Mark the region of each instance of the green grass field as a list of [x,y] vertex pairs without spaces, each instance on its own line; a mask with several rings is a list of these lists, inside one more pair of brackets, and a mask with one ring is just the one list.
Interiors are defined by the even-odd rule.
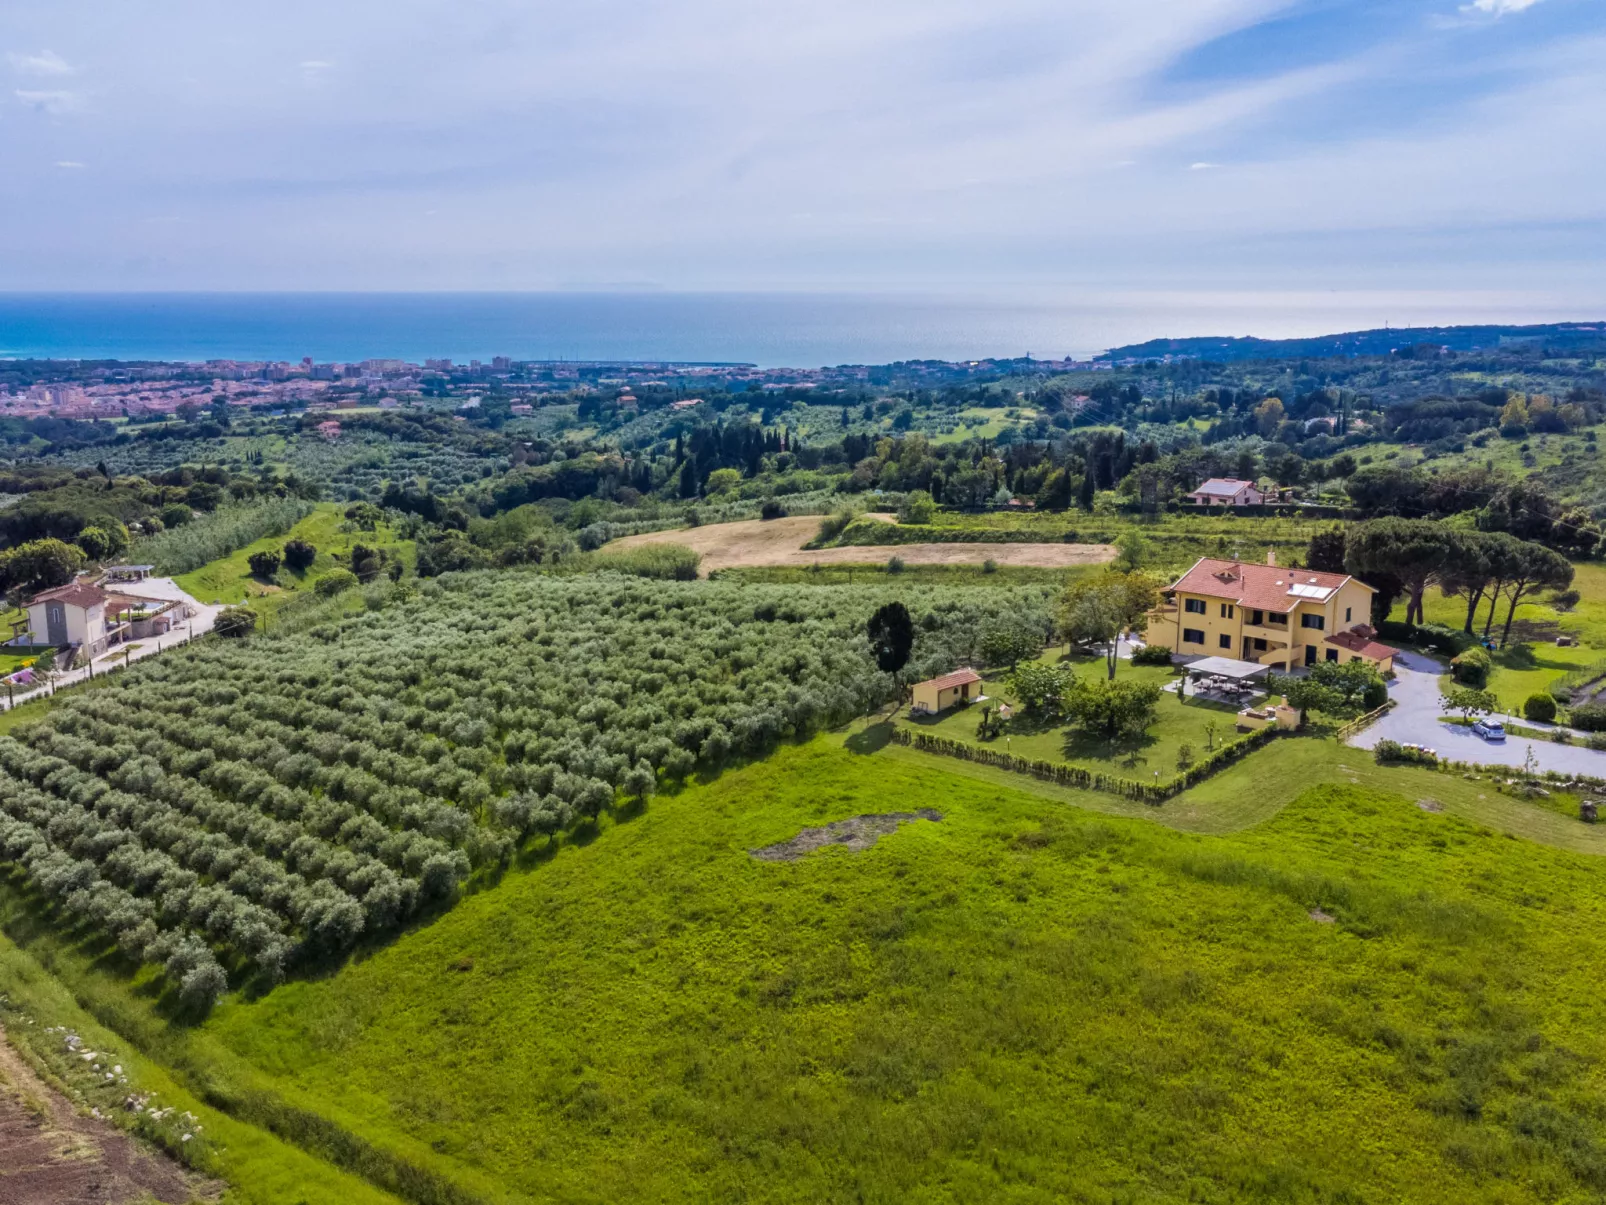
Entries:
[[[954,763],[896,748],[858,756],[838,736],[795,747],[534,858],[438,920],[330,976],[224,1006],[198,1030],[166,1030],[108,970],[39,935],[78,998],[157,1048],[186,1091],[203,1080],[216,1098],[288,1103],[461,1188],[461,1200],[622,1201],[1590,1201],[1606,1186],[1606,1156],[1595,1120],[1606,1107],[1596,1010],[1606,863],[1541,841],[1601,849],[1595,830],[1448,775],[1377,768],[1355,751],[1320,741],[1281,741],[1256,757],[1159,808],[950,772]],[[906,825],[862,854],[829,848],[792,863],[758,862],[746,852],[833,819],[929,806],[945,818]],[[1189,812],[1218,814],[1220,836],[1190,831]],[[303,1189],[307,1201],[350,1198]]]
[[[1518,605],[1513,644],[1495,653],[1495,670],[1488,685],[1505,707],[1519,715],[1523,700],[1533,693],[1543,693],[1553,681],[1569,673],[1606,660],[1606,564],[1576,563],[1574,586],[1583,597],[1575,609],[1560,612],[1544,600]],[[1466,602],[1430,589],[1425,606],[1427,619],[1460,630],[1465,620]],[[1571,647],[1557,647],[1554,642],[1554,634],[1568,634],[1578,642]],[[1506,608],[1502,603],[1492,633],[1497,638],[1503,627]],[[1475,630],[1481,633],[1487,606],[1481,607]],[[1522,642],[1515,640],[1526,632],[1546,637]],[[1403,614],[1403,601],[1396,607],[1395,618]]]
[[[249,600],[254,608],[271,612],[298,593],[310,589],[322,575],[341,565],[334,553],[348,558],[353,544],[360,543],[394,552],[411,567],[413,551],[410,541],[398,541],[383,526],[378,532],[342,532],[342,508],[330,503],[320,506],[285,535],[265,538],[174,580],[200,602],[238,604]],[[281,567],[276,584],[264,583],[251,575],[248,560],[254,552],[281,549],[288,540],[295,538],[306,540],[319,550],[314,564],[302,574]]]
[[[170,1024],[154,1007],[152,967],[132,976],[100,938],[66,930],[0,875],[0,1021],[67,1025],[123,1058],[138,1086],[203,1117],[207,1168],[234,1184],[226,1200],[262,1205],[679,1201],[1008,1202],[1575,1203],[1606,1200],[1606,1039],[1596,1022],[1606,941],[1606,827],[1579,823],[1571,795],[1526,801],[1499,794],[1489,781],[1388,766],[1326,739],[1281,739],[1157,807],[886,744],[886,721],[855,725],[528,850],[511,869],[440,917],[325,973],[223,1004],[199,1027]],[[1507,707],[1564,673],[1606,658],[1606,567],[1579,566],[1577,610],[1523,607],[1518,619],[1576,635],[1577,649],[1538,643],[1501,653],[1491,685]],[[1058,729],[1012,735],[1009,751],[1140,776],[1172,774],[1179,745],[1233,738],[1232,713],[1166,696],[1135,766]],[[828,847],[794,862],[759,862],[748,851],[857,814],[931,807],[944,819],[908,823],[863,853]],[[1228,538],[1243,551],[1301,547],[1318,522],[1182,516],[1161,521],[1177,549]],[[242,601],[251,587],[245,559],[261,542],[179,580],[202,600]],[[338,511],[323,507],[295,529],[321,552],[301,591],[355,543],[390,540],[338,531]],[[909,569],[906,584],[1017,584],[1064,577],[1054,570]],[[819,584],[844,572],[743,570],[740,580]],[[940,734],[975,741],[974,707],[931,725]],[[1428,617],[1460,627],[1460,602],[1433,593]],[[48,699],[0,717],[0,732],[46,714]],[[1169,680],[1168,671],[1121,664],[1119,676]],[[49,1042],[17,1039],[47,1071]],[[1050,516],[986,516],[1029,525]]]

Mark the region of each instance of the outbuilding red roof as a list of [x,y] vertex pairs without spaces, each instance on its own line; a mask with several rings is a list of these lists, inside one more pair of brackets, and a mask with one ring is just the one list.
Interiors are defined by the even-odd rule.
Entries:
[[[1383,644],[1356,630],[1352,630],[1333,634],[1325,638],[1325,643],[1340,647],[1371,660],[1380,661],[1397,655],[1399,650]],[[1368,633],[1372,630],[1366,627]]]
[[932,687],[938,690],[942,690],[969,683],[981,681],[981,676],[972,669],[965,668],[932,679],[919,685]]
[[106,601],[107,595],[101,588],[86,582],[75,582],[41,592],[30,601],[29,606],[41,602],[56,601],[84,608],[88,608]]
[[1347,575],[1201,557],[1169,590],[1221,599],[1249,608],[1277,612],[1290,612],[1299,602],[1324,603],[1346,583],[1353,580]]

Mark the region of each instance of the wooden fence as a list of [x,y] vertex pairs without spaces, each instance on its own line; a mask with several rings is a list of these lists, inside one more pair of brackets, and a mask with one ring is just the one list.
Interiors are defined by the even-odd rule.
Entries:
[[1395,699],[1390,699],[1380,707],[1357,718],[1348,722],[1337,730],[1336,737],[1341,743],[1373,722],[1394,708],[1396,704]]

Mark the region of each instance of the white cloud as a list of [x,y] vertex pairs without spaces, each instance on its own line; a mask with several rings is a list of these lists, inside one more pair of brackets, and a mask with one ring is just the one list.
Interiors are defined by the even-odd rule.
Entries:
[[8,58],[15,70],[22,74],[45,77],[56,77],[74,74],[76,69],[53,51],[46,49],[33,54],[9,53]]
[[[51,122],[0,122],[0,163],[47,166],[61,153],[82,156],[109,187],[81,211],[20,199],[19,219],[0,225],[0,286],[59,280],[79,263],[87,286],[106,263],[148,264],[149,286],[538,288],[550,283],[658,278],[671,287],[778,287],[1121,277],[1104,264],[1159,263],[1181,283],[1223,275],[1199,264],[1228,242],[1303,270],[1329,239],[1363,229],[1339,269],[1395,271],[1401,255],[1458,229],[1594,221],[1571,235],[1580,265],[1605,261],[1606,161],[1575,152],[1599,139],[1584,119],[1599,98],[1601,5],[1551,5],[1542,16],[1576,23],[1564,43],[1550,21],[1510,19],[1536,0],[1450,0],[1440,8],[1455,30],[1387,19],[1357,3],[1356,22],[1372,21],[1365,52],[1296,54],[1249,53],[1233,34],[1316,7],[1291,0],[820,0],[803,5],[753,5],[750,0],[477,1],[357,0],[222,6],[191,0],[153,7],[114,0],[0,2],[0,46],[55,45],[94,70],[58,80],[29,65],[16,101],[48,114],[73,112],[71,145],[39,149]],[[1504,189],[1487,181],[1514,177],[1565,181],[1565,187]],[[1566,98],[1531,95],[1537,81],[1575,80]],[[147,234],[149,214],[171,215],[163,242]],[[1441,253],[1447,272],[1470,258],[1459,245]],[[1472,252],[1510,246],[1498,231]]]
[[77,161],[63,160],[55,162],[55,167],[59,169],[81,169],[85,167],[84,163]]
[[1475,11],[1496,16],[1500,16],[1524,11],[1534,6],[1539,0],[1474,0],[1471,4],[1463,7],[1463,11]]
[[47,113],[51,115],[61,115],[77,111],[82,108],[83,98],[79,93],[65,90],[29,90],[17,89],[14,94],[20,102],[36,111]]

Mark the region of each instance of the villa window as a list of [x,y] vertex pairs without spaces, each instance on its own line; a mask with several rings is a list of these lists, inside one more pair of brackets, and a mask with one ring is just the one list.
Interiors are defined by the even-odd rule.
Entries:
[[1220,611],[1221,617],[1230,619],[1234,617],[1235,609],[1233,605],[1224,603],[1220,605]]
[[1268,623],[1272,625],[1281,626],[1286,626],[1288,621],[1287,615],[1274,612],[1268,612],[1266,618]]
[[1260,610],[1252,610],[1249,614],[1249,625],[1258,626],[1264,624],[1264,613]]
[[1224,649],[1231,650],[1233,646],[1231,635],[1226,634],[1219,635],[1219,646]]
[[1325,622],[1323,615],[1307,613],[1301,616],[1301,623],[1303,628],[1318,630],[1324,630]]
[[1206,613],[1206,605],[1203,599],[1198,599],[1190,598],[1185,600],[1184,604],[1184,608],[1187,613],[1202,614]]
[[1188,628],[1183,630],[1182,635],[1183,643],[1203,644],[1206,636],[1202,630]]
[[1352,619],[1352,608],[1347,607],[1345,613],[1345,620],[1346,624],[1350,623]]
[[1333,648],[1328,648],[1325,653],[1326,661],[1336,663],[1339,661],[1339,653],[1337,649]]

